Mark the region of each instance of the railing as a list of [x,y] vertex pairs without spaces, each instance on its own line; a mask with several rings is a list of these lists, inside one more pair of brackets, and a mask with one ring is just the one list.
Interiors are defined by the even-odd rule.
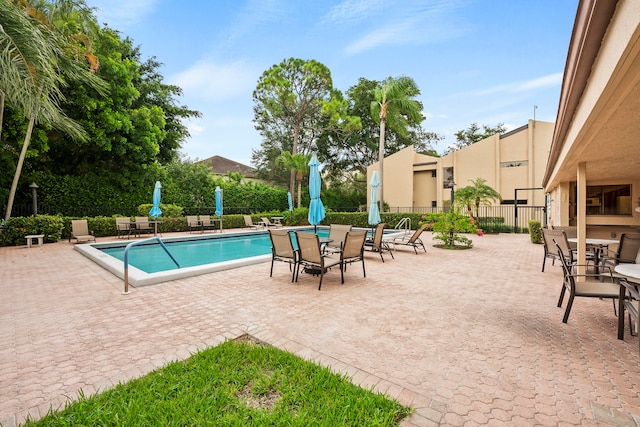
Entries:
[[402,229],[406,231],[410,230],[411,228],[411,218],[407,217],[403,217],[398,223],[394,228],[394,229],[398,230]]
[[129,294],[128,273],[128,254],[131,247],[136,246],[153,241],[157,241],[173,261],[179,269],[180,268],[179,264],[159,237],[155,237],[143,240],[132,242],[127,245],[124,252],[124,290],[122,295]]

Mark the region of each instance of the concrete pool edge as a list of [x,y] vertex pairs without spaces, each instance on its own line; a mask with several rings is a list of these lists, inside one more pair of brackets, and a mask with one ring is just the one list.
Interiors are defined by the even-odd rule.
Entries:
[[[271,260],[271,254],[243,258],[237,260],[225,261],[198,266],[181,268],[154,273],[148,273],[129,265],[128,278],[129,285],[136,287],[146,286],[199,275],[267,262]],[[87,245],[75,245],[74,249],[120,279],[124,280],[124,262],[101,251],[98,247],[107,247],[115,244],[122,245],[126,243],[119,241],[104,242]],[[162,239],[164,241],[194,240],[213,237],[209,236],[185,236]],[[264,234],[265,232],[250,231],[246,232],[227,233],[216,238],[239,236],[245,234]]]

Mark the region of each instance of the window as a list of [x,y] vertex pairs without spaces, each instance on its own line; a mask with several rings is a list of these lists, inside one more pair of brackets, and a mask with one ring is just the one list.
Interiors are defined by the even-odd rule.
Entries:
[[520,167],[528,166],[528,161],[526,160],[522,160],[524,161],[515,161],[505,162],[501,162],[500,165],[501,168]]
[[447,189],[448,188],[452,188],[454,183],[453,179],[453,167],[446,167],[444,168],[443,169],[443,188]]
[[436,208],[437,206],[437,200],[436,202],[435,200],[431,202],[431,206],[432,208]]
[[432,178],[436,178],[437,176],[437,172],[434,168],[434,170],[432,170]]
[[632,215],[631,198],[631,185],[604,185],[602,186],[587,186],[586,191],[586,215]]
[[[504,205],[513,205],[515,204],[513,199],[505,199],[507,200],[503,200],[501,204]],[[527,205],[528,203],[528,199],[518,199],[517,202],[518,205]]]

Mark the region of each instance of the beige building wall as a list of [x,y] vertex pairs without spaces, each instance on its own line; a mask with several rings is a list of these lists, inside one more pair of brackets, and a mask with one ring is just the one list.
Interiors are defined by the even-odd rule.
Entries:
[[[443,157],[439,158],[416,153],[412,146],[390,156],[384,160],[384,200],[392,208],[410,209],[431,207],[434,201],[437,207],[443,207],[451,198],[451,189],[445,186],[445,170],[453,166],[453,180],[457,189],[471,185],[471,181],[481,178],[485,179],[487,184],[499,192],[504,200],[514,200],[515,188],[541,188],[554,127],[554,123],[529,120],[528,124],[503,135],[497,134]],[[518,200],[527,200],[527,206],[544,206],[546,197],[542,190],[518,190]],[[368,183],[373,170],[378,170],[378,162],[368,167]]]

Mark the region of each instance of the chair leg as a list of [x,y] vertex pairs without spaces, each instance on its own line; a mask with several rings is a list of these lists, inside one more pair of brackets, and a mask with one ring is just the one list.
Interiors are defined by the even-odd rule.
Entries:
[[565,312],[562,323],[567,323],[572,306],[573,302],[575,296],[572,293],[569,298]]
[[318,290],[322,289],[321,288],[323,277],[325,271],[324,268],[321,268],[320,274],[320,278]]
[[547,256],[546,258],[546,253],[543,259],[542,270],[542,272],[544,272],[546,260]]
[[272,257],[271,266],[270,273],[270,277],[272,277],[273,268],[274,264],[274,260]]
[[559,299],[557,305],[557,307],[561,307],[564,297],[566,290],[566,288],[564,284],[563,284]]
[[362,261],[363,273],[363,277],[367,278],[366,277],[366,273],[365,268],[364,257],[362,257]]

